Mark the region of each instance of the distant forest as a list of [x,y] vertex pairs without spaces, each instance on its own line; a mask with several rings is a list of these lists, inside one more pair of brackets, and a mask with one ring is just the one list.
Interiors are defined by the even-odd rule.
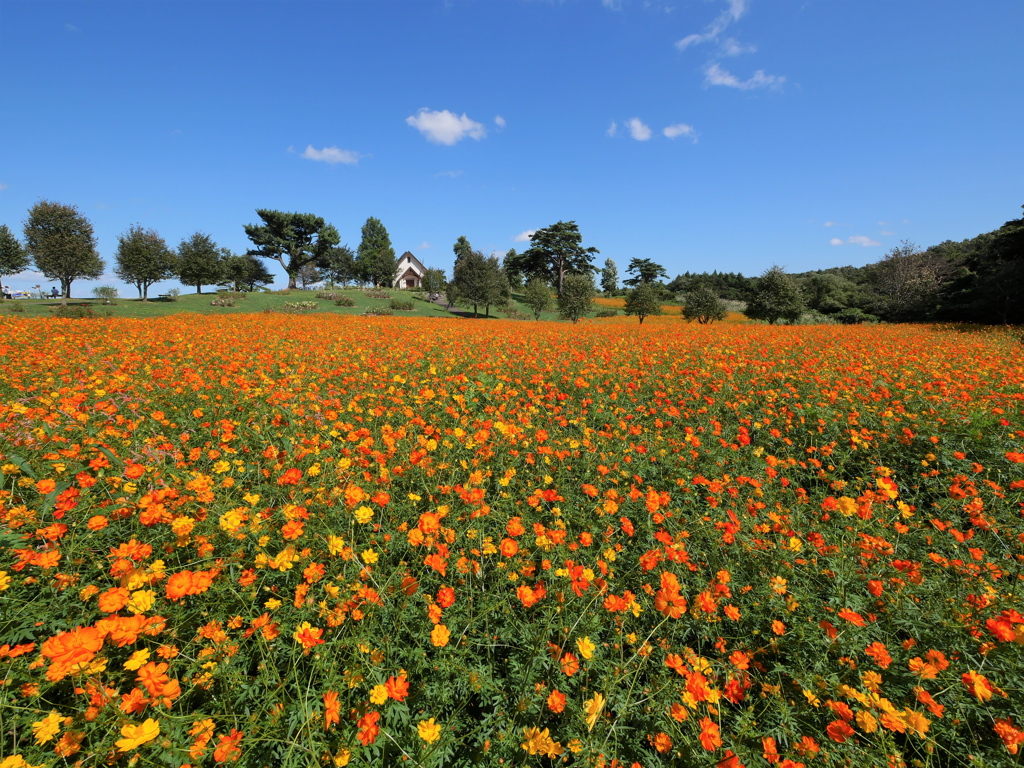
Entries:
[[[879,262],[861,267],[842,267],[790,274],[799,284],[807,308],[843,322],[860,322],[873,319],[892,321],[970,322],[988,324],[1024,324],[1024,221],[1023,217],[1007,222],[997,229],[960,242],[946,241],[922,250],[908,241],[892,250]],[[676,276],[666,287],[675,293],[688,293],[700,285],[707,285],[723,299],[750,301],[759,279],[736,273],[686,273]]]

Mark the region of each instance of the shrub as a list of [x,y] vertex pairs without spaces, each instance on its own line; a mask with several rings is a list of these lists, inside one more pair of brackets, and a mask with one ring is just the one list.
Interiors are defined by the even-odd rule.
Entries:
[[93,288],[92,293],[103,305],[114,305],[114,300],[118,298],[118,288],[111,286],[100,286]]
[[415,308],[413,303],[411,300],[397,299],[392,299],[389,306],[392,310],[407,311],[411,311]]
[[858,308],[846,308],[830,316],[836,321],[841,324],[851,324],[874,323],[878,322],[878,317],[872,314],[865,312]]
[[170,288],[165,294],[166,298],[171,301],[175,301],[179,298],[180,294],[180,290],[177,288]]
[[248,295],[244,292],[239,292],[224,290],[218,290],[217,295],[222,298],[239,299],[243,299]]
[[356,302],[351,297],[342,295],[335,300],[335,306],[347,307],[351,307],[355,306]]
[[9,302],[9,308],[11,312],[18,313],[25,313],[25,306],[12,300],[8,300],[5,304]]
[[234,307],[235,305],[234,299],[226,297],[224,298],[220,298],[214,299],[210,302],[211,306],[220,307]]
[[599,310],[595,315],[595,317],[600,318],[605,318],[618,316],[617,310],[613,309],[605,309],[603,310]]
[[387,291],[379,289],[369,289],[364,291],[364,295],[369,298],[378,299],[391,299],[391,294]]
[[283,311],[288,312],[301,312],[313,309],[317,309],[319,305],[314,301],[306,300],[308,301],[286,302],[283,306]]
[[62,305],[51,308],[50,311],[54,317],[69,319],[84,319],[96,317],[96,313],[89,306],[74,305],[64,306]]
[[361,314],[364,316],[390,316],[394,314],[393,310],[388,307],[372,307],[367,309]]

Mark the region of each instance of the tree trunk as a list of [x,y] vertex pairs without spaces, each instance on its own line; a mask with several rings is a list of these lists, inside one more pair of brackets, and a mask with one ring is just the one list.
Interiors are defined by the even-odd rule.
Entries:
[[149,285],[147,284],[143,286],[142,293],[142,299],[144,302],[148,302],[148,289]]
[[201,295],[201,283],[199,284],[197,284],[197,295]]
[[66,307],[68,299],[70,298],[70,289],[72,281],[64,278],[60,278],[62,298],[62,307]]

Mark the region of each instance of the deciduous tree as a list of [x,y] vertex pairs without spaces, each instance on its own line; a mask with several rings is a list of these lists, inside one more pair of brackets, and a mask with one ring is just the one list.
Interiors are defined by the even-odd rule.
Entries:
[[321,272],[331,283],[344,286],[351,282],[357,282],[361,280],[356,260],[356,256],[352,249],[346,245],[333,247],[328,253],[325,266],[321,267]]
[[223,277],[223,266],[220,252],[217,245],[208,234],[197,232],[180,242],[178,249],[178,277],[183,284],[197,287],[197,294],[201,294],[202,285],[218,285]]
[[686,294],[683,315],[687,320],[696,320],[701,324],[708,324],[716,320],[723,320],[726,315],[726,308],[715,292],[708,286],[704,284],[699,284]]
[[314,214],[290,213],[266,209],[257,209],[257,213],[264,223],[260,225],[249,224],[244,227],[246,234],[256,247],[247,252],[248,255],[277,260],[288,275],[288,289],[297,288],[300,270],[306,264],[324,261],[332,247],[339,245],[340,237],[336,229]]
[[105,263],[98,253],[92,225],[75,207],[51,201],[41,201],[30,209],[24,232],[26,249],[32,258],[36,269],[49,279],[60,282],[64,307],[69,298],[72,282],[77,279],[97,279],[103,274]]
[[659,315],[663,314],[658,290],[651,283],[642,283],[627,294],[624,311],[626,315],[637,316],[641,325],[646,317]]
[[443,270],[438,268],[427,268],[422,279],[422,289],[429,295],[440,294],[445,292],[447,284],[446,276]]
[[249,254],[237,255],[226,249],[221,249],[220,254],[223,267],[222,283],[230,286],[235,291],[247,290],[253,291],[260,287],[271,285],[274,281],[274,277],[267,268],[264,262]]
[[623,281],[625,285],[636,286],[643,284],[648,284],[656,282],[660,278],[667,278],[667,272],[663,267],[649,259],[643,259],[632,258],[626,272],[634,276]]
[[119,236],[115,260],[114,273],[123,281],[135,286],[139,292],[139,298],[148,302],[148,290],[154,283],[175,277],[177,270],[177,257],[155,230],[145,229],[137,223]]
[[[0,278],[20,273],[30,266],[29,256],[25,249],[6,225],[0,225]],[[4,299],[0,294],[0,300]]]
[[765,271],[758,280],[744,313],[751,319],[765,320],[772,324],[781,319],[794,323],[804,311],[804,303],[799,286],[791,276],[786,273],[782,267],[776,265]]
[[528,282],[525,288],[523,296],[524,303],[532,309],[536,320],[540,319],[542,313],[551,309],[554,303],[548,283],[543,278],[535,277]]
[[573,273],[564,276],[561,293],[558,295],[557,302],[560,316],[564,319],[571,320],[574,324],[592,310],[595,288],[591,273]]

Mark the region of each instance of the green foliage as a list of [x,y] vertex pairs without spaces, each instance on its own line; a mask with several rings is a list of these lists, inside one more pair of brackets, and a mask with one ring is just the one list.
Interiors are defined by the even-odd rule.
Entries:
[[118,289],[113,286],[100,286],[92,288],[92,294],[103,304],[111,306],[118,297]]
[[405,311],[413,311],[415,308],[413,301],[405,299],[392,299],[389,304],[389,306],[392,310]]
[[351,283],[361,281],[361,277],[355,254],[346,244],[329,249],[325,262],[320,265],[320,273],[325,279],[334,284],[345,286]]
[[6,225],[0,225],[0,277],[17,274],[27,269],[31,262],[26,250]]
[[447,282],[444,270],[437,268],[427,268],[422,279],[422,289],[429,295],[442,293],[446,290]]
[[261,287],[274,283],[274,278],[262,261],[249,254],[237,255],[226,249],[222,249],[220,255],[222,269],[221,284],[228,284],[237,292],[244,290],[254,291]]
[[91,224],[75,207],[45,200],[38,203],[30,209],[24,232],[27,251],[32,258],[36,270],[44,274],[47,279],[60,282],[62,295],[65,303],[70,296],[71,285],[75,279],[98,279],[103,273],[105,266],[97,251],[96,242]]
[[526,285],[523,295],[523,302],[533,311],[535,319],[539,320],[543,312],[551,309],[554,303],[548,284],[544,279],[537,277],[533,277]]
[[518,290],[522,289],[525,277],[517,265],[518,255],[515,249],[510,249],[504,256],[502,260],[502,269],[509,284],[511,290]]
[[667,278],[667,273],[663,267],[649,259],[632,258],[626,272],[634,276],[623,281],[625,285],[635,286],[657,282],[660,278]]
[[607,318],[614,317],[618,316],[618,311],[614,309],[604,309],[598,310],[595,314],[595,318]]
[[216,244],[208,234],[197,232],[186,238],[178,246],[178,277],[183,284],[197,287],[197,294],[202,294],[202,285],[217,285],[226,277],[225,272],[226,266],[222,259],[222,255]]
[[785,320],[792,323],[798,320],[804,308],[804,303],[800,289],[795,280],[777,265],[766,270],[758,280],[752,296],[748,303],[745,313],[750,319],[761,320],[774,324],[779,320]]
[[596,290],[591,275],[587,274],[571,274],[565,275],[562,285],[562,290],[557,299],[557,304],[560,317],[564,319],[571,320],[574,324],[591,311]]
[[600,283],[602,292],[608,294],[612,294],[618,290],[618,277],[617,266],[611,258],[607,258],[601,271]]
[[168,300],[172,301],[176,301],[180,295],[180,290],[177,288],[171,288],[166,291],[165,295]]
[[943,284],[949,272],[949,262],[937,254],[924,252],[911,242],[904,240],[899,247],[893,248],[884,259],[871,267],[872,284],[875,290],[874,308],[880,315],[891,320],[906,320],[921,319],[931,316],[939,305]]
[[546,278],[548,282],[556,286],[558,294],[562,292],[565,276],[569,274],[584,274],[591,275],[595,269],[592,264],[593,257],[600,252],[594,247],[584,248],[578,227],[574,221],[565,222],[560,221],[555,224],[536,231],[531,237],[531,248],[510,261],[511,267],[525,276]]
[[359,273],[364,280],[378,287],[391,287],[396,277],[398,262],[387,231],[379,219],[370,216],[362,226],[362,237],[357,253],[356,262]]
[[300,269],[308,263],[326,261],[331,250],[340,243],[340,237],[336,229],[314,214],[289,213],[266,209],[257,209],[257,215],[265,222],[261,225],[244,225],[246,234],[255,246],[246,255],[277,260],[288,274],[288,288],[297,288]]
[[634,289],[627,293],[624,311],[627,316],[637,316],[641,325],[646,317],[661,315],[662,310],[659,293],[651,283],[643,282]]
[[140,299],[147,300],[149,288],[155,283],[175,276],[178,270],[177,255],[167,247],[166,243],[154,229],[144,229],[137,223],[120,235],[115,260],[114,272],[120,279],[138,288]]
[[696,320],[701,324],[708,324],[716,320],[723,320],[726,315],[726,308],[714,291],[708,285],[699,284],[686,294],[683,315],[687,320]]
[[[453,279],[450,288],[454,288],[454,293],[460,301],[473,307],[474,315],[478,315],[478,306],[484,306],[488,317],[491,306],[507,302],[510,295],[509,285],[496,256],[486,257],[479,251],[471,250],[457,258],[453,271]],[[456,243],[456,248],[460,247],[460,243]],[[461,243],[466,238],[460,238]]]

